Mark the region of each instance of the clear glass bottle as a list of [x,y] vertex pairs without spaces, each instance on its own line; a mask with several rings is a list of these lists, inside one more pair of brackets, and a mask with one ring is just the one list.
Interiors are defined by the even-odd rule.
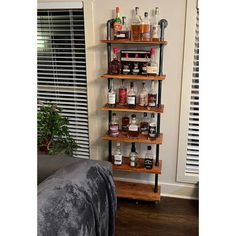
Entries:
[[149,129],[149,120],[147,116],[147,114],[148,113],[144,112],[143,118],[141,122],[140,123],[140,133],[144,135],[148,135]]
[[151,36],[150,31],[150,21],[148,17],[148,12],[145,12],[144,14],[144,18],[141,24],[141,30],[140,35],[141,33],[141,40],[144,41],[150,41]]
[[135,167],[137,163],[138,154],[137,154],[135,146],[135,143],[132,143],[131,150],[130,155],[129,153],[130,161],[130,165],[131,167]]
[[119,7],[116,7],[116,16],[114,21],[113,28],[114,39],[116,40],[118,39],[117,35],[118,37],[118,32],[121,31],[122,27],[122,23],[121,19],[119,15],[120,14],[120,10]]
[[136,93],[134,89],[134,86],[133,82],[130,82],[130,88],[127,94],[127,103],[129,108],[135,108],[136,106]]
[[156,107],[157,103],[157,94],[155,90],[154,80],[153,82],[152,80],[151,84],[151,88],[148,94],[148,106],[151,107]]
[[154,17],[152,19],[151,34],[152,36],[151,37],[152,41],[159,41],[158,33],[158,29],[159,15],[159,7],[155,7],[154,13]]
[[119,89],[119,105],[126,105],[127,103],[127,89],[124,85],[124,80],[122,79],[121,85]]
[[109,67],[110,67],[109,69],[109,73],[114,74],[120,74],[121,72],[121,65],[119,60],[118,59],[118,48],[113,48],[113,59],[110,64]]
[[146,53],[145,56],[146,62],[143,62],[142,67],[142,75],[147,75],[147,67],[149,60],[148,56]]
[[130,73],[130,68],[131,66],[129,61],[127,60],[129,60],[129,56],[127,52],[125,55],[125,57],[127,61],[124,61],[123,64],[122,73],[126,75]]
[[108,90],[107,99],[107,103],[109,107],[115,107],[116,105],[116,92],[113,87],[113,81],[111,78],[110,85],[110,89]]
[[137,115],[133,114],[132,113],[131,120],[128,130],[128,136],[132,138],[135,138],[139,136],[139,127],[136,120],[136,116]]
[[118,166],[122,165],[122,155],[120,147],[120,143],[118,142],[116,145],[116,149],[114,155],[114,165],[120,165]]
[[112,119],[109,125],[109,134],[111,137],[115,137],[119,136],[119,125],[116,118],[116,113],[113,113],[112,115]]
[[151,148],[150,144],[148,147],[147,145],[147,150],[145,156],[144,163],[144,167],[147,169],[152,169],[153,167],[153,162],[154,156],[151,149]]
[[152,140],[156,139],[157,133],[157,127],[156,122],[155,115],[153,112],[151,115],[151,119],[149,125],[148,136],[150,140]]
[[121,127],[122,131],[122,134],[126,136],[128,135],[128,131],[130,122],[130,120],[127,114],[125,114],[122,118],[122,129]]
[[142,86],[142,88],[139,95],[139,105],[142,106],[147,106],[148,104],[148,93],[145,87],[145,83],[143,81]]
[[[133,63],[132,74],[135,75],[139,74],[140,71],[139,67],[139,63],[137,62],[135,62]],[[138,58],[138,54],[136,52],[135,57],[136,58]]]
[[122,18],[122,26],[121,30],[117,32],[117,39],[129,40],[130,38],[130,31],[128,25],[127,27],[126,18],[124,15]]
[[151,48],[150,53],[150,57],[151,55],[150,61],[147,66],[147,74],[152,76],[156,76],[158,73],[158,66],[155,60],[155,49],[153,48]]
[[131,21],[131,35],[132,40],[139,41],[140,39],[140,27],[142,20],[139,14],[139,7],[135,7],[135,14],[132,20]]

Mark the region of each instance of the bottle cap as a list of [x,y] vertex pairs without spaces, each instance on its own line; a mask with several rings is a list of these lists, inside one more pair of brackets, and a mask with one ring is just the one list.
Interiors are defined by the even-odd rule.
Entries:
[[144,117],[148,116],[147,115],[146,111],[145,113],[144,111]]
[[146,17],[148,17],[148,12],[145,12],[144,15]]
[[118,48],[113,48],[113,53],[116,54],[118,53]]
[[136,118],[136,115],[134,114],[131,115],[132,118]]
[[119,13],[119,7],[116,7],[116,13]]
[[126,59],[127,58],[129,57],[127,52],[125,55]]
[[114,116],[116,116],[116,113],[111,114]]
[[154,118],[155,116],[154,112],[153,114],[152,112],[151,117]]
[[155,49],[153,48],[150,49],[150,54],[154,54],[155,53]]
[[147,146],[147,150],[151,150],[151,146]]
[[132,143],[131,152],[136,152],[135,145],[135,143]]

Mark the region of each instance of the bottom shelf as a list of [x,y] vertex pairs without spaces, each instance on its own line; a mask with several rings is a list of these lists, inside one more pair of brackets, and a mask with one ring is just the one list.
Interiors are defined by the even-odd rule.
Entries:
[[158,192],[155,193],[153,190],[154,189],[154,185],[143,184],[139,183],[126,182],[122,181],[115,181],[116,189],[116,193],[118,198],[125,198],[138,200],[151,201],[160,201],[160,193],[161,187],[162,186],[158,185]]

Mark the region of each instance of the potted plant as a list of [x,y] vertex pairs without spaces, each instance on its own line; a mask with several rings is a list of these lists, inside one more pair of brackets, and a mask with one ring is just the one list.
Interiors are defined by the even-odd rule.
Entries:
[[39,151],[46,153],[50,155],[58,154],[63,152],[69,155],[72,155],[74,150],[76,150],[78,146],[74,140],[69,133],[68,126],[69,123],[68,118],[64,117],[60,114],[62,109],[57,107],[55,104],[50,103],[46,105],[43,105],[40,109],[38,113],[38,121],[37,125],[38,139],[38,145]]

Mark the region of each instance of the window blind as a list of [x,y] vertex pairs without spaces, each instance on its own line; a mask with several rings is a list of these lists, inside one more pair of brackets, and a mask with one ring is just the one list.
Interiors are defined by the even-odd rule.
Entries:
[[192,79],[191,90],[191,94],[189,110],[189,118],[187,140],[187,151],[186,162],[185,173],[187,173],[198,174],[199,172],[199,10],[197,9],[196,23],[194,52],[193,67]]
[[57,104],[58,107],[62,108],[62,115],[67,117],[69,120],[69,132],[79,146],[79,148],[72,154],[76,157],[89,158],[89,138],[88,115],[87,90],[86,65],[85,43],[84,22],[84,15],[83,8],[79,9],[39,9],[37,17],[37,74],[38,78],[37,82],[38,90],[38,109],[43,104],[50,102]]

